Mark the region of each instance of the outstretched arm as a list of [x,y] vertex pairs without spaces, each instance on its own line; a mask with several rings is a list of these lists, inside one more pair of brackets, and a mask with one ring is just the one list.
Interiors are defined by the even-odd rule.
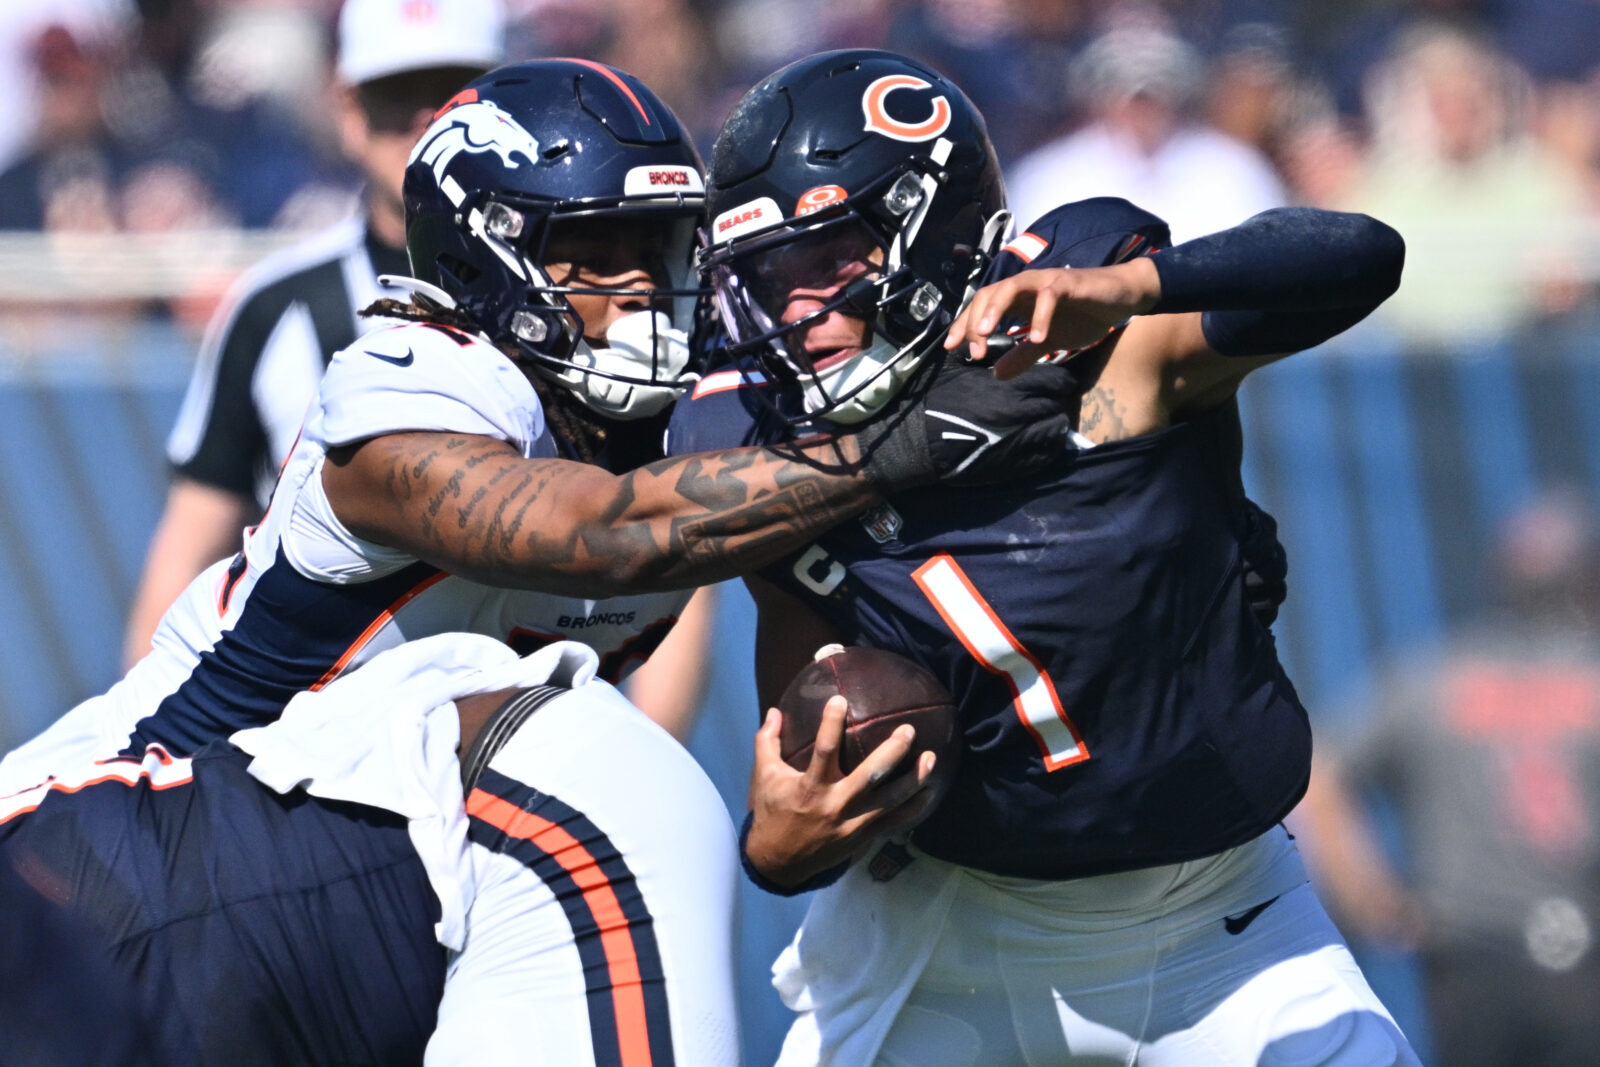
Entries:
[[451,573],[489,584],[592,597],[697,585],[728,578],[768,562],[879,499],[875,485],[862,470],[855,439],[803,450],[795,459],[755,448],[669,458],[617,477],[596,466],[560,460],[527,459],[504,441],[473,435],[406,433],[381,436],[330,452],[322,481],[338,517],[356,536],[408,552]]
[[1026,340],[999,359],[996,374],[1008,378],[1050,352],[1094,347],[1124,322],[1111,364],[1134,365],[1135,379],[1117,383],[1132,404],[1146,401],[1135,386],[1160,390],[1155,400],[1164,415],[1225,400],[1250,370],[1333,337],[1369,314],[1397,289],[1404,260],[1404,242],[1395,230],[1368,216],[1303,208],[1283,208],[1261,213],[1241,225],[1120,264],[1098,268],[1025,270],[982,289],[950,328],[945,347],[967,346],[975,357],[981,356],[988,338],[1006,319],[1022,318],[1030,324]]
[[[708,584],[754,570],[896,490],[946,479],[973,481],[1011,479],[1059,462],[1070,448],[1071,421],[1063,410],[1059,367],[1005,383],[985,369],[946,363],[895,401],[895,407],[854,434],[762,448],[744,448],[668,458],[617,477],[596,466],[552,459],[529,459],[505,442],[487,436],[426,432],[385,434],[330,450],[321,480],[337,517],[355,536],[407,552],[452,573],[489,584],[595,597]],[[953,421],[968,432],[947,433]]]

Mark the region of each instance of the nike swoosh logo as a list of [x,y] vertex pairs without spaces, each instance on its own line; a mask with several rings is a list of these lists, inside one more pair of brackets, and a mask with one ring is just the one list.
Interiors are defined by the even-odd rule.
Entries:
[[1237,935],[1241,933],[1264,911],[1279,898],[1274,897],[1239,914],[1225,917],[1224,924],[1226,932],[1231,935]]
[[409,348],[405,357],[397,357],[383,354],[369,350],[365,350],[366,354],[387,363],[400,367],[410,366],[414,360],[414,354]]

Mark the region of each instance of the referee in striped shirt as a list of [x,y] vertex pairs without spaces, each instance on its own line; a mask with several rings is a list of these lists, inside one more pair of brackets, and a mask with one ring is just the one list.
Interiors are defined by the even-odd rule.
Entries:
[[340,12],[336,84],[341,145],[365,177],[361,214],[265,260],[237,282],[207,329],[192,377],[167,445],[173,473],[163,514],[152,539],[129,618],[124,647],[125,669],[148,652],[153,631],[179,592],[207,565],[238,550],[240,531],[260,516],[331,355],[384,321],[359,318],[358,311],[382,296],[406,296],[378,284],[378,275],[408,275],[401,185],[409,151],[434,111],[462,85],[504,60],[504,17],[499,0],[347,0]]

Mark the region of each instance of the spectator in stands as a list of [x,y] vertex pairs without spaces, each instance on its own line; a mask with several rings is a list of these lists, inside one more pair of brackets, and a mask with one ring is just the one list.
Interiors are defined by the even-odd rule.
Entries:
[[1389,59],[1374,71],[1367,85],[1367,115],[1373,133],[1369,159],[1343,207],[1380,214],[1407,235],[1410,252],[1406,284],[1374,320],[1387,322],[1407,344],[1455,347],[1496,343],[1549,305],[1546,299],[1567,300],[1576,266],[1565,261],[1572,235],[1587,215],[1580,178],[1532,137],[1530,126],[1531,85],[1525,74],[1483,37],[1441,24],[1427,24],[1402,35]]
[[1292,66],[1289,37],[1282,28],[1260,21],[1238,24],[1223,35],[1220,48],[1212,60],[1203,95],[1206,120],[1211,127],[1241,143],[1254,147],[1270,159],[1277,158],[1300,87]]
[[[1462,632],[1442,654],[1393,668],[1375,691],[1369,716],[1351,737],[1332,738],[1298,814],[1315,882],[1349,935],[1393,948],[1418,948],[1439,1063],[1455,1067],[1551,1067],[1592,1063],[1600,1038],[1594,995],[1600,980],[1600,774],[1600,533],[1592,508],[1578,497],[1552,492],[1511,518],[1490,561],[1503,598],[1496,609]],[[1408,860],[1399,868],[1387,858],[1359,800],[1377,795],[1394,803]]]
[[1021,4],[1008,0],[928,0],[900,6],[884,38],[885,47],[913,56],[970,90],[972,101],[987,118],[990,134],[1002,166],[1017,160],[1063,127],[1069,111],[1059,72],[1067,68],[1072,52],[1083,46],[1082,27],[1086,20],[1081,5],[1054,3]]
[[1333,25],[1326,27],[1320,37],[1310,42],[1318,53],[1317,62],[1331,88],[1340,113],[1350,118],[1360,118],[1365,108],[1364,84],[1370,73],[1393,50],[1399,39],[1420,22],[1455,25],[1468,31],[1486,32],[1494,4],[1491,0],[1399,0],[1395,3],[1355,5],[1332,17]]
[[382,296],[402,293],[377,282],[378,275],[409,276],[400,185],[410,148],[431,115],[456,89],[503,59],[503,18],[498,0],[442,0],[414,5],[403,0],[348,0],[340,14],[337,71],[344,148],[366,177],[362,214],[271,259],[240,281],[207,331],[190,386],[167,446],[174,473],[163,515],[153,538],[127,627],[125,666],[144,656],[157,622],[180,590],[207,565],[238,549],[240,531],[264,510],[277,471],[294,443],[308,403],[331,355],[385,320],[358,317],[357,312]]
[[202,229],[221,225],[260,228],[276,225],[309,190],[333,187],[349,178],[332,172],[306,131],[283,107],[250,89],[240,61],[227,70],[201,70],[197,64],[212,23],[195,0],[139,0],[128,5],[139,16],[114,25],[121,35],[65,19],[42,27],[28,48],[37,91],[31,145],[0,178],[0,228],[84,232]]
[[39,120],[39,95],[38,72],[33,56],[37,40],[51,25],[66,29],[74,39],[94,50],[106,49],[120,42],[128,32],[132,14],[124,0],[11,0],[0,6],[0,171],[10,166],[28,146]]
[[1012,167],[1007,181],[1010,203],[1021,227],[1059,204],[1102,195],[1124,196],[1169,221],[1174,241],[1188,240],[1236,224],[1259,212],[1285,204],[1285,190],[1270,161],[1256,149],[1195,120],[1189,112],[1202,83],[1201,56],[1183,40],[1155,27],[1133,26],[1109,30],[1090,45],[1071,68],[1073,93],[1084,101],[1091,117],[1089,125],[1032,153]]
[[127,228],[128,207],[148,203],[160,188],[182,188],[188,206],[182,226],[204,225],[222,214],[208,182],[181,153],[162,149],[153,152],[125,135],[109,121],[105,101],[115,76],[116,53],[110,45],[74,33],[62,24],[45,28],[32,42],[29,54],[37,82],[37,121],[29,147],[0,177],[0,229],[41,231],[53,234],[111,233]]
[[[329,165],[299,122],[259,86],[250,86],[245,63],[240,59],[221,70],[208,68],[208,45],[225,22],[222,8],[201,0],[134,0],[141,14],[135,52],[107,98],[107,111],[119,135],[149,154],[183,162],[202,177],[234,223],[247,228],[276,227],[304,191],[332,181],[351,180],[350,174],[326,174]],[[274,44],[258,33],[258,49]]]
[[1581,82],[1591,76],[1600,65],[1600,7],[1589,0],[1518,0],[1516,4],[1504,5],[1497,38],[1508,53],[1539,82]]

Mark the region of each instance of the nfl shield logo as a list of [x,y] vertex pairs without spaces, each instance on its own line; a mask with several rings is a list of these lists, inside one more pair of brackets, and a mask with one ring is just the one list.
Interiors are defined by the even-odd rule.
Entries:
[[879,544],[885,544],[896,539],[903,525],[903,519],[890,504],[885,503],[863,514],[859,521],[871,537]]

